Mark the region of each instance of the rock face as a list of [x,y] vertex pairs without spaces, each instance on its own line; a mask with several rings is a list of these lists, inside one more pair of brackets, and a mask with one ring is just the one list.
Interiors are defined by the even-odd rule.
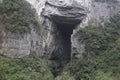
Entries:
[[36,52],[38,56],[39,55],[39,56],[41,55],[42,57],[42,54],[40,54],[38,53],[42,53],[42,49],[41,46],[42,48],[41,41],[41,36],[37,34],[35,30],[31,27],[31,32],[23,35],[19,34],[15,34],[8,32],[6,32],[2,31],[3,36],[1,37],[3,38],[1,48],[1,54],[3,54],[9,57],[13,57],[20,58],[30,55],[30,53]]
[[70,24],[75,24],[79,23],[84,19],[86,14],[88,13],[87,8],[84,7],[79,4],[74,0],[68,0],[70,1],[66,0],[48,0],[46,3],[46,5],[43,11],[42,12],[42,16],[44,16],[48,18],[49,19],[50,19],[55,22],[59,23],[63,24],[61,23]]
[[77,1],[73,0],[47,0],[44,8],[42,12],[41,11],[41,15],[43,18],[43,23],[44,27],[48,30],[47,33],[48,34],[50,35],[47,38],[46,36],[46,40],[48,40],[46,46],[46,54],[50,54],[50,59],[56,59],[54,58],[61,59],[69,60],[71,55],[70,52],[71,54],[71,34],[73,33],[73,29],[77,26],[75,25],[79,25],[81,22],[86,16],[88,12],[88,9],[85,7],[79,4],[78,3]]
[[31,51],[33,51],[40,55],[38,56],[46,57],[50,59],[60,59],[68,61],[72,57],[81,58],[83,53],[85,52],[85,45],[79,41],[78,36],[75,36],[79,27],[84,27],[91,24],[94,25],[96,25],[100,23],[102,24],[112,16],[120,12],[120,1],[118,0],[73,0],[27,0],[36,10],[39,16],[40,20],[42,24],[41,32],[41,36],[35,31],[33,27],[31,27],[31,32],[27,34],[21,35],[23,36],[17,35],[15,35],[3,32],[3,36],[2,51],[6,54],[13,57],[15,56],[18,57],[22,57],[30,54]]

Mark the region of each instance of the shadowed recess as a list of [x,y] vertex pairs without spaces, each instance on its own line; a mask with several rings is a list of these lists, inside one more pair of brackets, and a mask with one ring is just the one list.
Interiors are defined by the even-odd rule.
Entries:
[[[61,49],[61,51],[57,50],[59,51],[55,51],[59,53],[55,54],[57,53],[53,53],[52,59],[54,60],[57,59],[62,60],[66,62],[68,62],[71,58],[71,36],[73,32],[73,31],[77,25],[79,23],[72,22],[74,23],[69,22],[71,23],[64,23],[58,22],[54,22],[54,24],[55,24],[57,29],[59,33],[59,37],[57,34],[56,38],[59,39],[59,40],[61,44],[62,45],[58,47]],[[58,44],[56,45],[58,46]]]

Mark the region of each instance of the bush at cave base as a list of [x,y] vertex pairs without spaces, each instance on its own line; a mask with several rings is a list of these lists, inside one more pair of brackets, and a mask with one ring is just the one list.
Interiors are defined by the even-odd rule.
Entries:
[[54,80],[54,78],[52,74],[47,66],[47,62],[44,60],[40,59],[28,58],[18,59],[4,58],[0,58],[0,80]]
[[103,26],[88,26],[84,28],[81,28],[78,33],[77,36],[79,36],[81,41],[87,46],[85,46],[86,52],[84,54],[84,55],[83,59],[79,60],[73,60],[64,68],[64,72],[68,72],[73,76],[74,76],[76,80],[120,80],[120,63],[119,65],[120,59],[120,16],[119,14],[111,18],[109,23],[105,23],[105,25]]
[[[120,63],[119,65],[120,59],[120,15],[116,15],[109,20],[111,21],[107,23],[106,22],[104,26],[101,25],[97,26],[93,26],[91,25],[84,28],[79,28],[81,29],[77,32],[76,36],[79,36],[80,39],[78,39],[86,45],[85,48],[86,51],[83,56],[83,59],[78,60],[71,60],[64,68],[62,73],[55,79],[58,80],[120,80]],[[54,80],[53,74],[52,73],[49,68],[51,68],[52,67],[48,67],[47,62],[41,59],[25,58],[21,59],[1,58],[1,55],[0,58],[0,80]],[[0,4],[0,18],[5,26],[5,29],[11,32],[17,33],[16,32],[22,33],[29,32],[30,30],[29,24],[32,23],[35,25],[38,25],[38,22],[36,20],[34,10],[32,10],[30,5],[23,0],[3,0],[3,2],[4,3]],[[54,64],[57,65],[59,64]]]

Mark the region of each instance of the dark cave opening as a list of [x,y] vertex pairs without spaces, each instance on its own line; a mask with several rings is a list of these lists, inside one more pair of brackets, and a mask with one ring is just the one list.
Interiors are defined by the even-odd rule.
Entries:
[[62,40],[63,49],[64,49],[62,54],[64,55],[62,56],[64,60],[65,59],[67,61],[69,61],[71,57],[71,36],[73,32],[74,27],[75,29],[75,24],[67,24],[63,23],[65,24],[61,23],[63,24],[58,23],[57,26],[58,29],[60,33]]
[[56,28],[58,33],[60,34],[55,33],[55,35],[57,50],[54,52],[53,52],[51,60],[53,61],[51,62],[56,62],[54,63],[58,65],[54,66],[53,65],[53,70],[52,71],[54,75],[55,76],[59,75],[59,74],[62,70],[65,64],[66,65],[71,59],[71,36],[73,33],[73,31],[77,25],[76,23],[68,23],[70,24],[66,23],[62,23],[56,22],[55,25]]
[[73,32],[73,31],[75,28],[77,24],[75,23],[65,23],[55,22],[55,27],[57,28],[57,32],[59,32],[59,35],[54,34],[56,35],[56,41],[60,41],[58,42],[56,42],[56,46],[58,47],[57,51],[54,53],[53,54],[54,58],[51,59],[54,60],[60,60],[65,62],[63,63],[66,63],[70,61],[71,57],[71,36]]
[[76,27],[78,25],[81,23],[81,18],[76,18],[76,16],[65,16],[51,15],[52,26],[53,28],[52,33],[54,40],[53,45],[54,45],[53,49],[54,48],[51,54],[52,54],[50,57],[51,60],[57,60],[61,62],[63,63],[61,64],[65,64],[68,63],[71,59],[72,56],[71,55],[72,46],[71,48],[72,45],[71,40],[71,36],[73,33],[73,31]]

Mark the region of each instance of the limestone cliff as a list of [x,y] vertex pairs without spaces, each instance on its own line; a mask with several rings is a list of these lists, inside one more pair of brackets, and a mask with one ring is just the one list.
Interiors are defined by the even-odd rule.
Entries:
[[118,0],[113,1],[111,0],[27,0],[36,10],[39,16],[40,21],[42,25],[41,32],[41,37],[32,27],[34,26],[31,26],[31,32],[23,35],[23,36],[6,33],[4,31],[2,32],[3,36],[3,40],[1,50],[2,48],[2,52],[14,57],[14,56],[21,57],[25,56],[30,54],[31,51],[35,51],[40,56],[44,57],[48,57],[50,59],[56,59],[56,58],[60,59],[64,59],[68,60],[72,57],[74,57],[81,58],[83,53],[85,52],[85,48],[84,50],[85,45],[79,41],[77,36],[74,36],[79,28],[80,27],[84,27],[91,24],[94,25],[96,25],[100,23],[103,24],[107,19],[109,22],[109,18],[114,15],[120,12],[120,1]]
[[[69,33],[66,31],[69,30],[68,31],[72,29],[73,30],[73,34],[71,30],[71,33],[68,35],[71,36],[70,41],[68,44],[71,44],[71,48],[69,49],[68,54],[72,53],[71,54],[71,55],[79,58],[83,55],[81,54],[84,53],[85,49],[84,50],[85,45],[79,41],[77,36],[74,36],[77,31],[80,28],[78,27],[83,27],[89,25],[96,25],[100,23],[102,24],[106,21],[109,20],[110,17],[120,12],[120,7],[119,9],[120,3],[120,1],[118,0],[114,1],[110,0],[43,0],[41,1],[36,1],[31,5],[35,6],[35,7],[38,12],[38,13],[42,19],[43,25],[45,28],[48,35],[45,36],[45,39],[48,41],[45,41],[48,48],[46,48],[49,55],[50,53],[50,55],[55,51],[56,51],[55,54],[59,53],[57,52],[63,53],[66,51],[62,52],[60,52],[64,50],[57,50],[57,47],[65,49],[63,48],[67,47],[63,44],[63,47],[61,42],[63,38],[59,38],[62,36],[59,34],[59,30],[55,29],[56,24],[62,28],[63,26],[63,30],[67,29],[68,30],[62,32]],[[66,43],[70,40],[65,40],[62,42]],[[65,26],[70,26],[67,28],[65,28]],[[67,23],[69,24],[71,25],[67,25]],[[70,27],[72,26],[73,28]],[[37,2],[37,6],[36,4]]]

